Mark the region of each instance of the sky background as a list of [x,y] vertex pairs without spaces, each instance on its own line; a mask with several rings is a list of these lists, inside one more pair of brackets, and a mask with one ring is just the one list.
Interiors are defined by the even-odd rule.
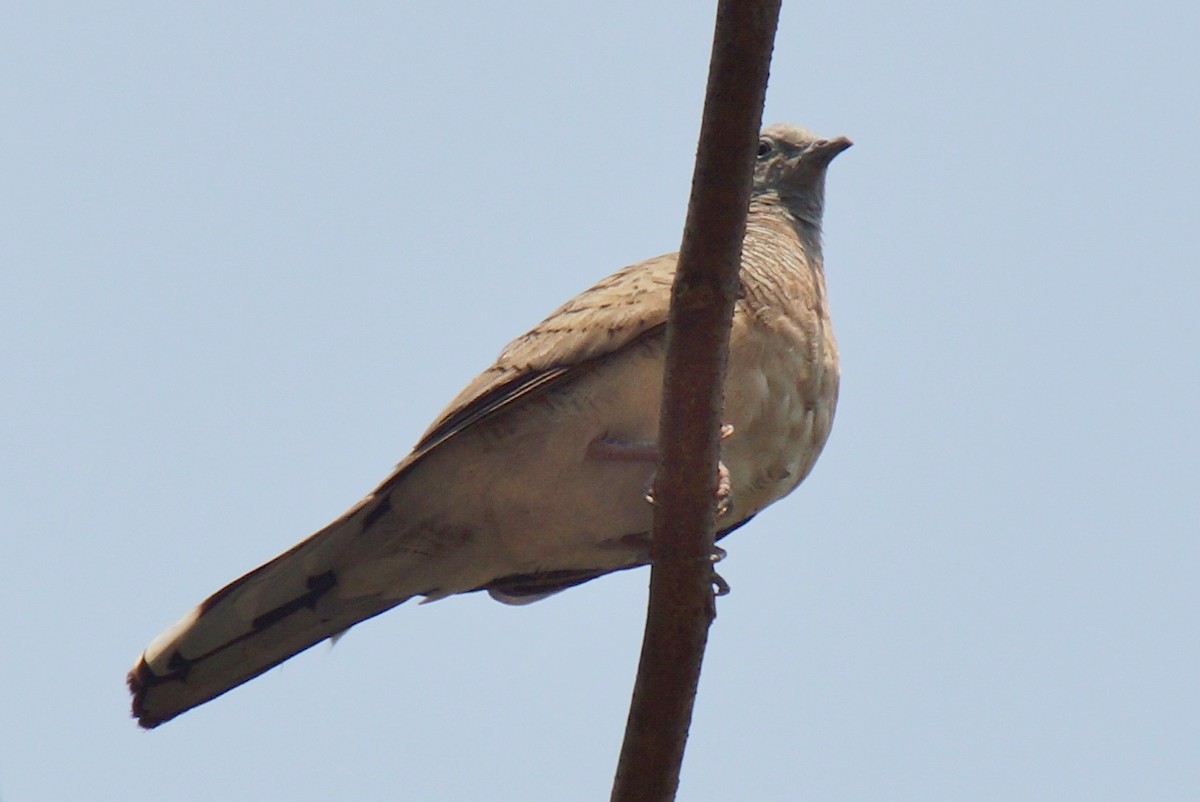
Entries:
[[[523,609],[475,595],[398,609],[149,734],[130,720],[124,676],[148,641],[208,594],[336,517],[385,476],[448,400],[504,346],[561,302],[621,266],[678,248],[703,98],[715,5],[711,3],[21,3],[5,9],[0,49],[0,800],[607,800],[640,646],[648,571],[612,576]],[[856,140],[830,169],[825,232],[829,290],[843,361],[842,396],[831,442],[807,483],[728,540],[722,573],[732,586],[711,635],[680,793],[680,800],[1192,800],[1200,798],[1200,476],[1198,270],[1200,11],[1185,3],[785,3],[764,117]]]

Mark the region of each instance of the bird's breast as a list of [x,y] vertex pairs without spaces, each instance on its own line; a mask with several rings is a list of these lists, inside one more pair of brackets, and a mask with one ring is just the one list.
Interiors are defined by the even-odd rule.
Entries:
[[768,326],[752,320],[735,319],[726,383],[725,419],[735,427],[732,435],[722,446],[722,457],[731,475],[734,502],[740,514],[752,514],[792,491],[813,467],[829,435],[836,406],[839,378],[837,347],[827,318],[814,312],[801,321],[791,321],[785,326]]

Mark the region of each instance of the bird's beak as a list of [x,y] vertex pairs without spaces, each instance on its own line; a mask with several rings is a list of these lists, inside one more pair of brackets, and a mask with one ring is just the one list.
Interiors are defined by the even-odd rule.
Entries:
[[822,164],[827,164],[840,153],[852,146],[853,142],[847,137],[841,136],[835,138],[818,140],[810,145],[805,153],[805,157]]

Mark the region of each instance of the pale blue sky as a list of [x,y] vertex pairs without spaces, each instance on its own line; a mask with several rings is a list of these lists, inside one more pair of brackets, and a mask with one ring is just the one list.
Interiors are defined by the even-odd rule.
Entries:
[[[523,609],[506,608],[477,595],[396,610],[149,734],[129,720],[123,676],[148,641],[211,591],[326,523],[378,483],[448,400],[510,340],[565,299],[618,267],[678,247],[711,40],[712,3],[521,4],[30,4],[7,8],[0,31],[0,525],[0,798],[22,800],[607,799],[639,648],[647,572],[610,577]],[[785,3],[765,117],[856,139],[830,170],[826,222],[826,268],[843,361],[842,399],[829,447],[806,485],[731,538],[722,573],[732,586],[712,632],[680,800],[1191,800],[1200,798],[1200,512],[1197,354],[1200,14],[1188,3],[926,3],[893,5]]]

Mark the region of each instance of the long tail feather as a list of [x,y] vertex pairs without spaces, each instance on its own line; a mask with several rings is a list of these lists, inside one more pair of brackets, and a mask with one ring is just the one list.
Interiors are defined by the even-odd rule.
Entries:
[[151,728],[216,697],[266,671],[298,653],[408,599],[404,594],[350,595],[339,584],[339,565],[344,563],[347,544],[363,530],[362,506],[297,546],[218,591],[151,643],[126,679],[133,696],[133,713],[142,727]]

